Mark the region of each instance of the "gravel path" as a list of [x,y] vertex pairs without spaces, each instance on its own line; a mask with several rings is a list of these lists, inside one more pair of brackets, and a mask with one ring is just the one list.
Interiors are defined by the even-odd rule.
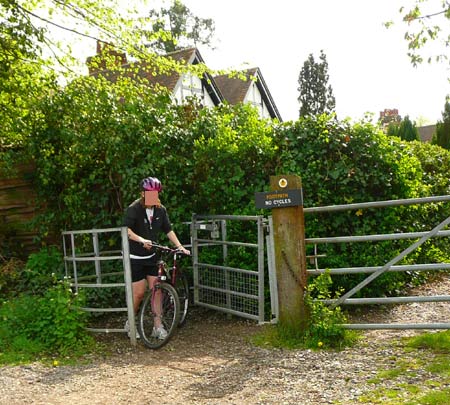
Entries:
[[[87,365],[46,367],[38,363],[22,366],[0,368],[0,403],[9,405],[24,404],[103,404],[287,404],[357,404],[360,396],[377,388],[368,381],[382,369],[392,368],[398,358],[414,360],[415,352],[405,352],[399,338],[416,334],[421,331],[366,331],[357,346],[340,352],[299,350],[283,350],[253,347],[247,338],[261,328],[252,322],[229,318],[225,315],[194,307],[188,323],[167,346],[158,351],[148,350],[140,344],[133,349],[124,335],[119,334],[102,337],[102,341],[109,342],[113,355],[95,360]],[[373,322],[450,322],[450,303],[426,303],[420,304],[407,304],[369,312],[363,316]],[[447,294],[450,290],[450,274],[420,289],[421,295]],[[425,370],[418,369],[415,374],[415,383],[435,378]]]

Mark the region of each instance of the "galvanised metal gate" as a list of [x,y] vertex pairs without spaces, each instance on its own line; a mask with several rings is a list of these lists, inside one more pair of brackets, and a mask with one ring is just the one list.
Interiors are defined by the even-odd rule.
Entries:
[[[261,216],[207,215],[202,216],[193,214],[191,226],[193,263],[194,304],[251,319],[264,323],[264,228],[268,222]],[[249,258],[246,263],[246,254]],[[256,252],[257,261],[254,260]],[[253,238],[255,242],[249,242]],[[253,261],[249,257],[253,255]],[[245,242],[241,239],[245,237]]]
[[[77,293],[81,289],[117,289],[124,290],[124,299],[122,306],[110,308],[90,307],[78,308],[80,310],[93,313],[103,313],[122,312],[127,313],[127,318],[129,322],[131,344],[136,345],[136,334],[135,317],[133,306],[131,271],[128,236],[126,227],[70,231],[62,232],[65,269],[66,276]],[[123,328],[94,328],[88,327],[87,330],[94,332],[128,332]]]
[[[316,253],[318,244],[333,243],[341,243],[411,239],[419,239],[386,264],[376,267],[356,267],[328,269],[331,275],[338,275],[363,273],[370,274],[368,277],[338,299],[324,301],[333,307],[340,305],[389,304],[403,303],[450,302],[450,295],[432,296],[400,297],[356,298],[350,298],[383,273],[388,272],[450,270],[450,263],[435,263],[400,265],[396,265],[401,260],[432,237],[450,237],[450,230],[444,230],[450,223],[450,216],[427,232],[422,232],[389,234],[373,235],[314,238],[306,238],[306,244],[313,244]],[[394,200],[320,207],[304,208],[305,215],[326,212],[334,212],[346,210],[361,210],[371,208],[381,208],[391,206],[424,204],[450,201],[450,195],[410,199]],[[350,329],[450,329],[450,323],[446,322],[422,324],[414,323],[390,324],[345,324],[344,327]],[[315,275],[323,273],[326,269],[319,269],[316,254],[315,263],[315,269],[308,270],[308,274]]]

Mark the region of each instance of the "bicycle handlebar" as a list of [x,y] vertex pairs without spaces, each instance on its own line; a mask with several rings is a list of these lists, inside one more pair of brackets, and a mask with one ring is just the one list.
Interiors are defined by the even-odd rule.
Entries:
[[154,247],[157,249],[167,252],[179,254],[183,255],[188,256],[188,255],[179,249],[175,248],[171,248],[167,246],[160,245],[153,242],[150,243],[152,243],[152,247]]

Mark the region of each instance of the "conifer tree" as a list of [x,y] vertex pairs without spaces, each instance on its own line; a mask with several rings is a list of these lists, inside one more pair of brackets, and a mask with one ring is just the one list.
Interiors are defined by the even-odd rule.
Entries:
[[450,150],[450,101],[449,97],[446,101],[444,109],[442,113],[442,121],[438,122],[436,126],[436,132],[433,137],[432,142],[434,144],[436,144],[446,149]]
[[329,79],[328,70],[328,65],[326,56],[321,49],[320,62],[315,62],[313,54],[310,54],[307,60],[305,61],[300,73],[298,82],[299,84],[298,90],[300,93],[298,100],[300,104],[300,109],[299,113],[300,117],[311,115],[318,115],[324,113],[330,114],[335,111],[335,98],[333,95],[332,86],[327,84]]
[[397,136],[398,136],[402,139],[407,141],[420,140],[418,130],[415,124],[410,119],[408,115],[402,120],[398,129],[398,133]]
[[391,122],[388,127],[387,131],[387,135],[392,136],[400,136],[398,135],[399,131],[399,126],[397,123]]

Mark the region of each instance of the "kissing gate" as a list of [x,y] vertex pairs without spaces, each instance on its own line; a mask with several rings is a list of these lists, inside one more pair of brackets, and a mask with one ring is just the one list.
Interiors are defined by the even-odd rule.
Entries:
[[[276,322],[280,320],[279,293],[280,283],[276,276],[276,260],[274,238],[274,226],[272,216],[194,215],[191,224],[193,294],[194,304],[261,322]],[[367,278],[337,299],[325,301],[331,306],[346,305],[417,303],[434,302],[450,302],[450,295],[431,296],[351,298],[359,291],[385,272],[424,271],[449,271],[450,263],[427,263],[399,265],[400,261],[431,238],[441,238],[450,236],[450,216],[430,230],[423,232],[313,238],[304,238],[304,246],[312,246],[314,254],[305,256],[313,267],[305,269],[309,277],[329,271],[332,276],[351,274],[368,274]],[[80,309],[91,312],[125,312],[132,326],[135,316],[132,310],[131,281],[128,244],[126,227],[109,229],[63,232],[63,244],[66,273],[75,289],[84,288],[97,290],[113,288],[126,289],[122,305],[108,308],[96,308],[91,305]],[[319,259],[324,256],[318,253],[318,245],[335,243],[357,243],[400,240],[403,239],[414,240],[411,245],[386,263],[371,267],[357,267],[322,269],[318,265]],[[392,206],[445,203],[450,201],[450,195],[442,196],[318,207],[302,208],[302,212],[307,216],[319,213],[380,208]],[[420,324],[411,323],[391,324],[345,324],[344,328],[355,329],[450,329],[449,319],[434,323]],[[123,328],[98,328],[90,330],[100,332],[125,332]],[[281,256],[292,274],[292,257]],[[293,274],[293,283],[300,279]],[[270,299],[265,299],[270,293]],[[132,343],[136,342],[132,336]]]

